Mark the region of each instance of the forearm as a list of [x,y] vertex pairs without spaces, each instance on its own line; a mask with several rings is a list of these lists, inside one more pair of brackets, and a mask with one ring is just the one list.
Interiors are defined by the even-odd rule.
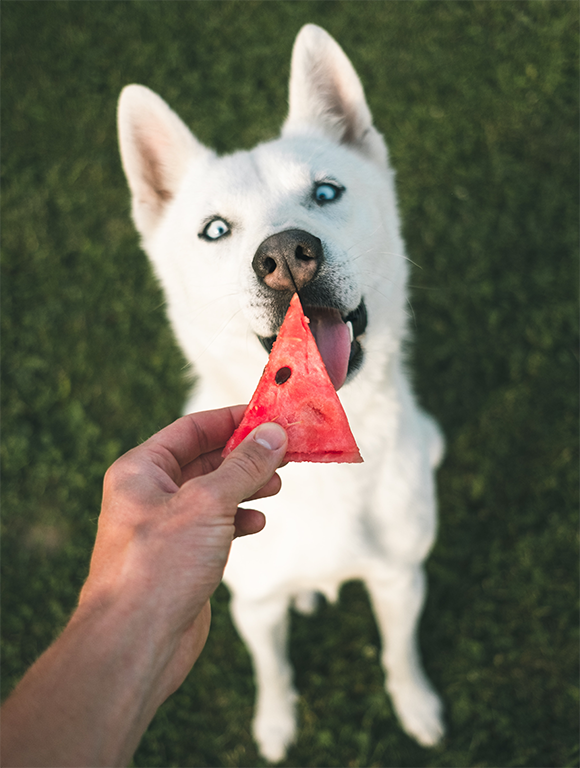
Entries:
[[184,417],[114,463],[105,478],[102,510],[89,573],[75,614],[60,637],[27,673],[2,709],[2,765],[7,768],[64,766],[115,766],[127,764],[159,705],[180,686],[204,646],[210,623],[209,597],[221,580],[233,537],[258,532],[264,525],[263,515],[250,509],[237,509],[241,501],[277,494],[281,483],[275,471],[283,459],[287,443],[285,432],[277,424],[262,425],[221,463],[221,450],[244,412],[242,407]]
[[2,766],[35,766],[115,766],[128,764],[141,737],[166,693],[163,689],[163,679],[173,648],[163,646],[161,639],[153,636],[150,622],[144,614],[118,602],[111,605],[77,611],[63,633],[28,672],[2,709]]

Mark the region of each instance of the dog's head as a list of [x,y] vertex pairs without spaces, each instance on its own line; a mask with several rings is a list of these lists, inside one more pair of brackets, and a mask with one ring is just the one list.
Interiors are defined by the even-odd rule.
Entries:
[[361,85],[352,65],[336,42],[321,28],[307,24],[296,38],[291,65],[289,113],[279,138],[248,151],[220,157],[199,143],[165,102],[145,87],[132,85],[123,90],[119,105],[119,129],[122,160],[133,198],[133,219],[166,293],[170,317],[183,348],[195,357],[195,338],[203,337],[202,343],[248,343],[248,327],[255,341],[270,349],[294,291],[298,291],[328,371],[337,389],[358,371],[364,360],[371,329],[398,341],[404,329],[404,293],[407,272],[396,207],[393,179],[383,139],[374,127]]

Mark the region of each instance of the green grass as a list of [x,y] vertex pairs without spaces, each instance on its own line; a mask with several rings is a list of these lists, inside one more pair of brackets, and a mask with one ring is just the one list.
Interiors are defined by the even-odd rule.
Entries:
[[[300,694],[300,734],[285,763],[290,766],[573,766],[578,764],[577,474],[578,34],[577,2],[12,2],[2,2],[3,338],[3,536],[3,696],[63,626],[85,576],[96,529],[102,474],[115,457],[179,415],[189,383],[187,370],[165,320],[163,302],[130,222],[128,195],[116,148],[115,110],[118,93],[127,82],[142,82],[162,94],[205,143],[226,152],[274,136],[284,117],[291,41],[304,22],[320,23],[339,40],[361,75],[378,128],[386,134],[397,175],[405,234],[413,263],[414,375],[420,399],[442,424],[448,440],[448,455],[439,475],[441,520],[439,540],[428,563],[431,589],[420,632],[426,667],[445,702],[449,733],[439,749],[423,750],[401,732],[382,688],[377,635],[364,590],[357,583],[344,586],[339,606],[324,605],[316,617],[293,617],[291,650]],[[253,688],[249,659],[230,622],[225,588],[219,588],[208,647],[184,686],[159,710],[134,759],[139,766],[260,766],[250,734]]]

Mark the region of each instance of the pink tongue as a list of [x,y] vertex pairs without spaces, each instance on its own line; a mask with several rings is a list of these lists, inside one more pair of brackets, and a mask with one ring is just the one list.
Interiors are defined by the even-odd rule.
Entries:
[[336,390],[340,389],[346,379],[351,346],[349,330],[336,309],[306,307],[305,312],[310,322],[310,328],[332,383]]

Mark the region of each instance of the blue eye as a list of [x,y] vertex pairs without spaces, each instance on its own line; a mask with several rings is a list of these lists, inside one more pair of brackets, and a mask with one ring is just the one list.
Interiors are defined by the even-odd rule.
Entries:
[[314,195],[316,202],[322,205],[336,200],[341,196],[343,189],[333,184],[325,182],[316,185]]
[[220,218],[215,218],[208,223],[200,234],[199,236],[204,239],[212,241],[216,240],[230,233],[230,227],[227,222]]

